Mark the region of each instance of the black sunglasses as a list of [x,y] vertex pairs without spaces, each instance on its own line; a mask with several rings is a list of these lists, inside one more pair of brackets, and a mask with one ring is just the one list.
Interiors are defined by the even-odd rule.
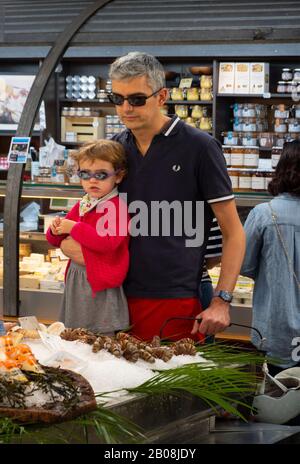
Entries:
[[106,179],[115,175],[119,172],[119,170],[110,172],[104,171],[94,171],[96,172],[85,170],[78,170],[77,173],[79,178],[84,180],[88,180],[92,178],[94,178],[98,180],[106,180]]
[[143,106],[146,104],[146,100],[155,95],[163,88],[160,88],[149,96],[134,94],[127,97],[125,97],[119,94],[115,93],[109,93],[107,94],[109,101],[115,105],[120,106],[124,103],[126,99],[131,106]]

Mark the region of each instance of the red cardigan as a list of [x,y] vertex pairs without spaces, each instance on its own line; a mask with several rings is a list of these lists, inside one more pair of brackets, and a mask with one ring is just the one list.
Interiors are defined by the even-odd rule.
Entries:
[[[79,215],[79,202],[75,204],[66,217],[66,218],[77,222],[69,235],[80,244],[85,262],[87,275],[87,279],[92,289],[93,293],[110,288],[120,287],[125,279],[129,265],[129,253],[128,249],[129,241],[128,227],[129,221],[129,217],[126,204],[117,196],[99,205],[81,217]],[[67,234],[57,236],[52,234],[51,230],[49,227],[46,234],[47,242],[56,247],[60,247],[61,243],[67,236]],[[107,235],[103,236],[99,235],[96,229],[97,225],[101,226],[101,217],[104,229],[109,224],[110,229]],[[65,274],[66,278],[70,263],[70,259]]]

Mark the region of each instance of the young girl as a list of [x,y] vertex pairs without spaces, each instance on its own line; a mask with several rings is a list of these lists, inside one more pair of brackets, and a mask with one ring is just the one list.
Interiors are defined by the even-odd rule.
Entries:
[[129,217],[125,203],[121,201],[118,195],[117,187],[126,173],[126,157],[122,145],[117,142],[106,140],[98,140],[97,142],[86,145],[73,155],[79,167],[78,173],[83,188],[86,193],[80,201],[70,210],[65,219],[56,217],[48,229],[46,236],[49,243],[56,247],[60,247],[62,241],[69,236],[80,244],[85,265],[80,265],[69,259],[65,277],[65,289],[63,301],[61,319],[67,327],[74,328],[80,327],[107,334],[128,327],[129,323],[127,301],[122,288],[122,284],[127,274],[129,262],[128,241],[129,243],[128,229]]

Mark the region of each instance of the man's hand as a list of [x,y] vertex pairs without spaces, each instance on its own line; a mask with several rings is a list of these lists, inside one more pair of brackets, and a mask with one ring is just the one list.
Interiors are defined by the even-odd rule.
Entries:
[[75,226],[76,222],[68,219],[61,219],[60,223],[56,228],[58,234],[70,234],[71,231],[74,226]]
[[224,330],[229,326],[230,322],[229,307],[229,303],[224,302],[221,298],[215,297],[212,301],[209,307],[204,311],[197,315],[197,319],[201,319],[201,323],[195,322],[191,333],[194,334],[198,332],[202,334],[213,335]]
[[61,249],[65,255],[77,264],[81,265],[85,265],[85,263],[80,244],[73,239],[73,238],[69,236],[61,242]]

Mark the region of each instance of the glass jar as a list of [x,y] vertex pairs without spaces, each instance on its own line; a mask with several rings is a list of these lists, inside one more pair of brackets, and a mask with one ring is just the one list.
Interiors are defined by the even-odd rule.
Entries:
[[195,105],[192,107],[191,116],[196,119],[200,119],[203,115],[204,117],[202,106],[198,105]]
[[281,77],[283,81],[289,81],[293,79],[293,74],[292,69],[288,68],[283,68],[282,71]]
[[300,68],[298,68],[294,69],[294,71],[293,80],[297,82],[300,82]]
[[236,103],[233,106],[233,114],[235,118],[238,117],[242,117],[243,113],[243,106],[245,105]]
[[286,139],[286,143],[287,142],[295,140],[300,140],[300,133],[298,132],[292,132],[288,134],[287,135],[285,141]]
[[265,189],[265,173],[261,171],[255,171],[254,173],[253,171],[251,182],[252,190],[257,191],[264,191]]
[[258,139],[260,147],[267,148],[271,148],[275,143],[275,134],[271,132],[260,132],[262,133],[258,134]]
[[202,116],[200,120],[199,128],[204,131],[210,131],[212,129],[212,125],[211,120],[210,118]]
[[282,152],[282,148],[280,147],[272,147],[271,156],[271,165],[273,169],[275,169],[281,156]]
[[192,87],[187,89],[187,100],[199,100],[199,89],[195,87]]
[[89,107],[85,107],[84,109],[83,107],[83,114],[86,118],[87,117],[91,116],[91,109]]
[[70,114],[70,108],[68,107],[63,107],[62,110],[62,116],[69,116]]
[[287,84],[287,88],[286,92],[288,93],[292,93],[297,91],[297,83],[293,81],[288,81]]
[[277,118],[285,119],[289,117],[289,108],[287,105],[281,104],[279,105],[274,105],[273,104],[272,109],[274,109],[274,117]]
[[200,85],[201,89],[211,89],[212,87],[212,76],[210,75],[202,75],[200,78]]
[[73,81],[73,76],[71,75],[66,76],[66,79],[65,79],[68,84],[71,84]]
[[176,100],[179,101],[184,100],[184,94],[183,89],[174,87],[174,88],[171,89],[170,95],[172,100]]
[[244,132],[242,136],[242,145],[245,146],[257,146],[257,136],[256,132]]
[[175,105],[175,114],[179,117],[183,119],[188,117],[188,107],[185,105]]
[[288,119],[288,132],[293,133],[300,133],[300,123],[297,119],[291,118],[292,119]]
[[245,147],[244,150],[244,166],[250,168],[257,168],[259,163],[259,148],[251,147]]
[[196,128],[196,125],[194,119],[192,117],[188,117],[187,119],[186,117],[185,123],[191,126],[192,127]]
[[239,172],[239,180],[238,184],[239,188],[239,191],[247,191],[252,190],[252,173],[251,171],[243,170]]
[[231,148],[231,152],[230,163],[233,168],[240,168],[244,166],[244,159],[245,147],[243,146],[235,146]]
[[223,148],[223,152],[225,159],[227,167],[230,167],[231,165],[231,146],[227,146],[223,145],[222,150]]
[[96,80],[95,76],[90,75],[89,77],[88,75],[88,83],[91,84],[95,83],[96,81]]
[[222,133],[223,137],[224,137],[223,141],[224,145],[230,145],[230,146],[234,145],[238,145],[238,134],[237,132],[230,131]]
[[74,107],[70,107],[69,110],[69,116],[76,116],[76,108]]
[[244,118],[242,118],[236,117],[235,119],[234,117],[233,126],[233,130],[239,132],[243,130],[244,120]]
[[255,109],[256,117],[263,118],[265,118],[267,115],[267,107],[264,105],[259,104],[255,104]]
[[256,112],[255,105],[253,104],[245,104],[243,107],[242,113],[242,117],[249,118],[255,118],[256,116]]
[[[300,119],[300,104],[296,105],[293,105],[294,113],[295,117]],[[300,69],[299,72],[300,74]]]
[[256,132],[257,128],[256,122],[256,118],[254,117],[248,117],[244,119],[242,127],[242,131],[245,132]]
[[287,124],[281,119],[276,117],[274,127],[274,131],[277,133],[283,133],[287,132]]
[[280,133],[276,134],[276,145],[277,147],[281,147],[282,148],[286,140],[285,141],[286,134],[284,133]]
[[230,180],[231,180],[232,188],[233,191],[237,191],[239,187],[239,172],[238,170],[230,169],[229,168],[228,172]]
[[286,93],[287,91],[287,82],[283,81],[279,81],[277,87],[277,93]]
[[201,89],[200,96],[200,100],[203,101],[211,101],[212,99],[212,93],[210,89]]

